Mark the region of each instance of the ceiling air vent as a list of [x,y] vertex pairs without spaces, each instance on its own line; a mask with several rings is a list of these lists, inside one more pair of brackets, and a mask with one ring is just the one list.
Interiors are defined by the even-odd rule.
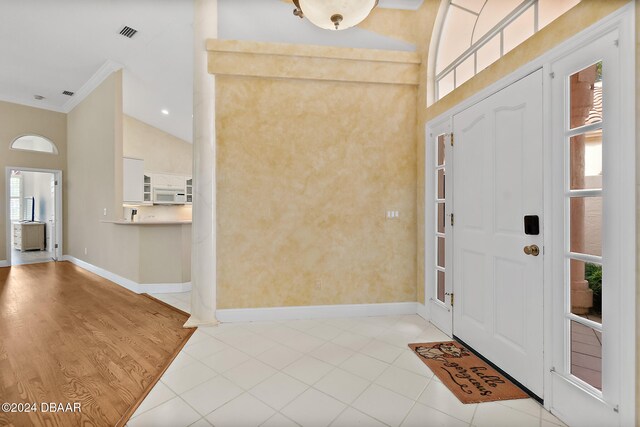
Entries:
[[125,26],[120,32],[119,34],[124,36],[128,38],[132,38],[138,31],[135,29],[128,26]]
[[74,92],[68,91],[66,90],[61,93],[64,95],[69,96],[73,96],[74,94]]

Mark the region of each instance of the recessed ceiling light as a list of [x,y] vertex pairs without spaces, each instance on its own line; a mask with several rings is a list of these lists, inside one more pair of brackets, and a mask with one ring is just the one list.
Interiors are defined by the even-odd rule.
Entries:
[[38,100],[42,100],[46,98],[45,97],[41,95],[36,95],[38,94],[34,95],[34,99]]
[[169,115],[169,111],[167,109],[163,109],[162,108],[161,113],[165,115]]

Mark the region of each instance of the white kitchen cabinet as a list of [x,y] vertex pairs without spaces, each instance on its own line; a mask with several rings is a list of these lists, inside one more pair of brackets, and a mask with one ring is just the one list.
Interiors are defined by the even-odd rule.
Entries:
[[143,203],[144,181],[144,161],[140,159],[128,158],[124,157],[123,160],[123,203]]
[[192,204],[193,200],[193,181],[192,177],[185,177],[186,187],[185,186],[186,200],[186,204]]
[[179,175],[163,174],[159,174],[157,173],[153,175],[153,187],[158,188],[166,189],[170,189],[185,190],[186,184],[184,176]]
[[153,181],[152,174],[147,172],[143,176],[143,204],[152,204],[153,202],[152,195],[153,197]]

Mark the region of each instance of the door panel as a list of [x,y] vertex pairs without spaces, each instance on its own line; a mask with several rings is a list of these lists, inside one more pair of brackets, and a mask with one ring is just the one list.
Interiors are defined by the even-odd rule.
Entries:
[[[475,327],[480,328],[484,328],[485,322],[485,315],[484,298],[485,292],[484,281],[476,279],[485,276],[485,265],[486,263],[484,254],[463,249],[461,261],[465,268],[460,269],[462,273],[460,278],[462,291],[457,293],[465,298],[459,298],[459,303],[462,303],[462,311],[460,314],[468,321],[475,321]],[[460,328],[457,324],[454,332],[459,335]],[[453,311],[457,314],[457,309]]]
[[512,260],[501,258],[496,258],[495,262],[496,266],[495,283],[495,299],[494,303],[495,313],[495,320],[494,327],[496,336],[500,337],[521,352],[524,352],[526,334],[525,327],[525,323],[519,313],[526,311],[526,295],[522,287],[517,286],[513,286],[513,281],[524,282],[523,272],[525,269],[523,263],[515,262]]
[[543,324],[542,311],[543,289],[543,253],[536,256],[524,254],[523,247],[531,245],[543,246],[543,236],[524,234],[523,218],[527,215],[537,215],[542,218],[543,193],[542,160],[542,71],[539,70],[455,116],[453,122],[455,165],[453,202],[456,216],[453,237],[453,284],[456,301],[454,309],[454,334],[508,373],[538,396],[543,397]]
[[496,232],[517,235],[522,234],[522,219],[511,213],[515,207],[521,212],[523,195],[522,191],[524,178],[521,172],[519,162],[512,159],[523,159],[523,141],[511,138],[521,138],[524,133],[524,128],[526,105],[520,105],[512,109],[497,110],[495,114],[496,123],[510,123],[509,129],[505,126],[496,126],[495,141],[495,160],[494,164],[495,174],[495,192],[497,196],[494,200],[495,206],[494,212],[495,228]]
[[[456,186],[458,179],[454,176],[454,187],[459,196],[454,198],[454,203],[460,203],[457,207],[458,219],[466,230],[482,230],[484,222],[484,207],[485,199],[483,195],[485,176],[483,169],[487,158],[485,142],[489,137],[487,119],[481,114],[471,123],[460,131],[454,130],[454,135],[457,135],[459,148],[461,136],[476,143],[467,145],[463,151],[456,147],[456,167],[460,167],[459,173],[472,178],[463,186]],[[457,124],[454,117],[454,126]]]

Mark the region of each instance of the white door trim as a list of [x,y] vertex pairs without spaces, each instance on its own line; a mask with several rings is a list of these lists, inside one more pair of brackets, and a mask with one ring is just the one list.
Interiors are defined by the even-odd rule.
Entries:
[[[452,312],[450,306],[450,297],[445,299],[445,304],[439,301],[435,292],[436,248],[436,231],[434,227],[436,223],[436,213],[434,209],[434,202],[436,198],[435,165],[431,156],[436,156],[435,138],[439,135],[451,133],[452,121],[450,117],[435,123],[431,122],[425,128],[425,161],[431,163],[425,166],[424,210],[425,214],[425,223],[431,225],[425,227],[424,274],[424,284],[425,306],[431,321],[447,335],[452,336]],[[451,180],[447,180],[445,222],[445,265],[452,266],[453,246],[453,231],[448,220],[453,208],[452,186]],[[451,147],[447,145],[445,163],[447,172],[450,177],[453,170],[452,152]],[[445,275],[445,292],[452,293],[452,273],[448,266]]]
[[[627,254],[622,261],[621,269],[625,282],[635,284],[623,290],[621,310],[621,337],[624,344],[621,361],[621,371],[625,373],[622,379],[620,405],[619,409],[621,425],[635,425],[636,339],[636,237],[635,216],[636,212],[635,115],[635,2],[631,2],[595,24],[556,46],[537,58],[429,121],[426,125],[428,129],[450,120],[454,115],[540,68],[544,70],[543,95],[544,124],[551,122],[551,87],[550,64],[567,53],[584,46],[616,28],[620,31],[621,66],[623,75],[622,123],[621,134],[627,161],[621,168],[626,182],[633,188],[627,192],[624,209],[618,218],[624,226],[628,237],[624,242],[624,249]],[[544,315],[545,378],[544,383],[545,407],[549,408],[552,399],[551,376],[552,363],[551,356],[553,326],[551,322],[552,304],[551,286],[553,279],[551,260],[553,255],[545,256]],[[543,226],[545,235],[551,236],[553,232],[552,193],[552,183],[545,181]],[[426,258],[426,248],[431,242],[428,236],[434,223],[427,221],[425,196],[425,297],[428,288],[427,275],[430,260]],[[552,134],[549,126],[545,126],[545,154],[544,170],[545,176],[551,176],[551,162],[547,161]],[[429,150],[425,149],[425,174],[433,174]]]
[[61,260],[63,253],[62,249],[63,245],[63,207],[62,182],[63,174],[61,170],[36,168],[16,166],[7,166],[5,169],[5,202],[6,206],[5,213],[5,233],[6,261],[8,266],[12,265],[11,233],[10,208],[8,201],[10,194],[10,178],[12,170],[18,170],[28,172],[35,172],[50,173],[54,175],[54,179],[58,182],[55,193],[55,210],[56,222],[55,226],[56,236],[56,242],[59,248],[53,248],[56,259]]

